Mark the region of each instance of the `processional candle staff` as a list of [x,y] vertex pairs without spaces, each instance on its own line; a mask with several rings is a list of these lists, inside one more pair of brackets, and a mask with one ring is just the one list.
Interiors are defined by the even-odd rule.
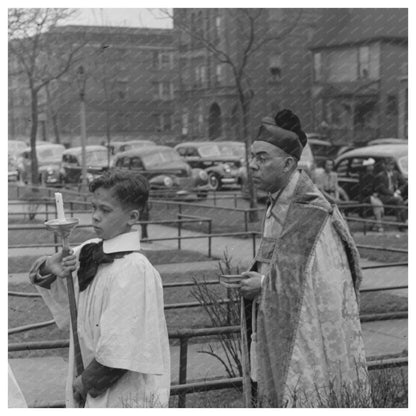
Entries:
[[[55,193],[55,197],[57,218],[52,220],[46,221],[45,225],[47,229],[54,232],[62,238],[62,247],[63,257],[64,257],[70,254],[70,248],[68,239],[71,232],[80,221],[76,218],[72,217],[68,219],[65,215],[63,201],[61,193]],[[69,304],[71,320],[71,325],[74,344],[74,351],[77,376],[81,374],[84,370],[78,336],[77,329],[77,310],[75,296],[74,285],[71,273],[69,273],[66,277]]]

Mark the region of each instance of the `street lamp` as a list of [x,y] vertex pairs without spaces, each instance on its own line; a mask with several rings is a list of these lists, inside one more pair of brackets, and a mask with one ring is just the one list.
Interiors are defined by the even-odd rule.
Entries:
[[81,191],[87,191],[87,180],[86,157],[86,123],[85,100],[85,96],[86,76],[85,71],[82,65],[78,67],[77,74],[77,81],[79,90],[80,100],[80,117],[81,139],[81,164],[82,162],[81,171]]

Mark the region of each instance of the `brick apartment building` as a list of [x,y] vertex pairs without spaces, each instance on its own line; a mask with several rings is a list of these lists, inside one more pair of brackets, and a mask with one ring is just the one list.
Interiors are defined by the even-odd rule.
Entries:
[[[250,113],[250,133],[254,134],[262,116],[274,113],[281,108],[289,108],[299,114],[306,132],[316,131],[326,134],[336,142],[362,142],[377,137],[406,137],[407,127],[407,9],[264,9],[255,26],[254,35],[256,39],[283,34],[279,40],[272,40],[257,50],[246,68],[253,96]],[[199,138],[223,138],[241,140],[240,107],[230,66],[220,62],[200,40],[206,39],[219,50],[236,59],[236,51],[243,46],[241,22],[237,9],[174,9],[174,26],[177,30],[179,83],[176,98],[177,118],[180,122],[182,137],[188,139]]]
[[408,9],[331,9],[324,11],[310,48],[313,53],[314,68],[312,90],[314,118],[317,124],[324,123],[330,136],[336,141],[342,142],[347,139],[352,142],[363,143],[378,137],[407,137],[407,73],[408,51]]
[[[81,65],[85,82],[85,101],[88,144],[104,142],[109,134],[112,140],[143,138],[151,138],[159,142],[172,140],[175,136],[174,125],[174,86],[176,82],[176,57],[172,29],[160,29],[88,26],[62,26],[55,29],[62,41],[55,44],[57,51],[70,38],[83,43],[82,59],[73,69],[58,80],[50,83],[49,88],[42,90],[39,99],[39,125],[38,140],[56,141],[56,134],[54,130],[54,118],[58,129],[60,141],[72,145],[78,144],[80,135],[80,82],[79,73]],[[9,138],[29,138],[30,116],[29,93],[25,84],[16,79],[9,79]]]
[[[364,142],[376,137],[407,137],[408,102],[407,95],[407,9],[275,9],[260,9],[253,33],[256,40],[278,35],[279,40],[273,40],[256,49],[246,68],[247,78],[244,87],[251,95],[249,127],[251,136],[255,134],[261,118],[287,107],[300,115],[305,131],[325,133],[336,142]],[[161,143],[171,143],[182,140],[222,138],[236,140],[242,140],[241,111],[231,66],[219,61],[204,45],[203,38],[235,60],[239,58],[245,44],[242,33],[247,33],[237,9],[174,9],[174,29],[154,29],[92,26],[63,26],[55,29],[64,39],[75,38],[84,43],[82,64],[85,76],[85,94],[88,143],[101,143],[109,134],[112,140],[136,138],[152,138]],[[55,140],[57,127],[61,142],[74,145],[80,141],[80,99],[76,66],[72,71],[42,91],[39,109],[39,139]],[[30,126],[30,103],[26,83],[9,76],[9,138],[28,138]]]

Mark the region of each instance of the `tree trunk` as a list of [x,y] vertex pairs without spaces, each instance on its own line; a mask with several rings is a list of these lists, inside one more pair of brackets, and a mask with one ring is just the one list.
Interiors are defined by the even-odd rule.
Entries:
[[31,152],[31,180],[33,185],[39,185],[38,170],[38,164],[36,150],[36,141],[38,125],[38,101],[37,90],[34,89],[33,85],[30,86],[31,94],[31,115],[32,119],[31,128],[30,138]]
[[55,142],[58,144],[60,144],[60,136],[58,122],[58,117],[56,113],[54,112],[53,111],[52,116],[53,129],[55,137]]
[[[243,124],[243,135],[245,143],[246,151],[245,159],[246,159],[247,175],[248,193],[249,191],[250,208],[257,209],[257,197],[255,189],[249,164],[251,148],[252,141],[249,132],[249,101],[244,95],[241,103],[243,116],[242,118]],[[249,221],[254,222],[258,221],[258,212],[253,210],[249,214]]]

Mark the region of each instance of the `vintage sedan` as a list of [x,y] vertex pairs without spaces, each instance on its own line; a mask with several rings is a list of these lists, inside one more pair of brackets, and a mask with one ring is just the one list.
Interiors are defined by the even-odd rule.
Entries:
[[358,186],[360,174],[364,168],[363,161],[370,158],[374,159],[376,163],[379,161],[391,158],[395,161],[395,169],[401,173],[406,181],[408,178],[408,144],[388,144],[384,145],[380,144],[378,145],[368,146],[355,149],[347,152],[338,157],[335,162],[335,169],[338,175],[338,180],[339,184],[344,190],[350,200],[358,200],[359,190]]
[[198,142],[186,142],[176,145],[175,149],[178,153],[191,167],[203,169],[208,173],[211,189],[215,190],[219,190],[226,186],[233,185],[237,185],[241,182],[240,177],[240,168],[242,164],[242,157],[239,155],[235,155],[234,151],[226,150],[232,148],[229,146],[221,145],[222,142],[217,142],[202,141]]
[[[40,143],[36,145],[36,152],[38,165],[39,183],[44,186],[62,186],[61,161],[62,154],[65,150],[64,146],[60,144],[46,143]],[[31,148],[27,146],[17,157],[17,168],[19,180],[25,183],[29,183],[31,179]]]
[[[108,169],[110,165],[109,154],[107,147],[98,145],[89,145],[85,147],[86,155],[86,165],[87,183],[89,183],[96,177],[101,175],[104,171]],[[66,150],[62,155],[62,170],[63,180],[65,184],[80,184],[82,172],[82,147],[75,147]]]
[[200,198],[206,198],[209,189],[207,173],[202,169],[192,169],[177,153],[173,148],[166,146],[151,146],[134,149],[115,155],[112,166],[116,168],[136,171],[146,177],[149,181],[153,196],[183,200],[190,200]]

